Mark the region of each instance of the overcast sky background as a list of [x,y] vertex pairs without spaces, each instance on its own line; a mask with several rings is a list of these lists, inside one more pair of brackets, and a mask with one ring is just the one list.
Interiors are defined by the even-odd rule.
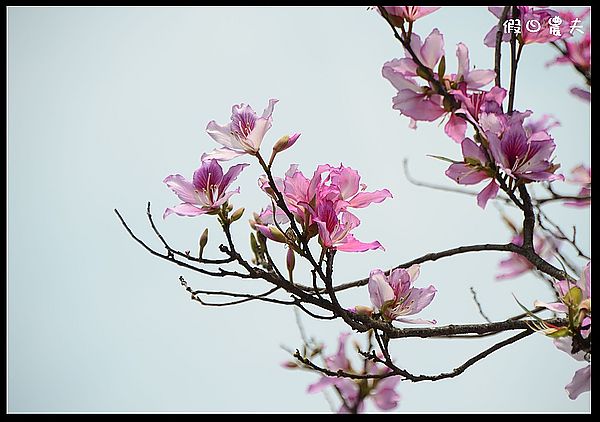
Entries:
[[[436,123],[420,123],[417,132],[408,128],[408,119],[390,107],[395,90],[380,74],[383,62],[404,54],[384,20],[365,7],[37,8],[8,9],[8,410],[12,412],[153,411],[330,411],[323,394],[306,395],[306,387],[320,377],[315,373],[281,369],[280,363],[289,358],[281,344],[293,349],[302,345],[292,309],[260,302],[226,308],[205,308],[189,299],[177,280],[183,274],[193,288],[259,291],[268,290],[259,282],[206,278],[152,257],[128,236],[112,210],[118,208],[137,234],[160,250],[145,218],[146,201],[151,201],[158,226],[176,248],[194,251],[203,228],[211,229],[206,255],[216,257],[223,238],[213,217],[160,219],[163,209],[179,202],[161,181],[174,172],[191,177],[201,154],[217,145],[204,131],[207,121],[228,122],[232,105],[246,101],[260,114],[270,98],[278,98],[273,126],[264,141],[265,152],[283,133],[303,133],[294,148],[282,153],[273,169],[280,175],[294,162],[308,175],[322,162],[357,168],[370,190],[388,188],[395,198],[356,212],[362,223],[355,233],[363,241],[379,240],[387,250],[337,256],[335,283],[364,278],[372,268],[384,269],[427,253],[466,244],[507,242],[511,236],[493,202],[481,211],[473,197],[425,189],[406,182],[401,161],[407,157],[414,178],[453,187],[454,183],[443,175],[448,164],[428,157],[428,153],[460,159],[460,149]],[[563,389],[582,364],[556,349],[547,337],[535,335],[498,352],[453,379],[432,383],[400,383],[400,412],[443,411],[590,411],[590,392],[571,402]],[[493,280],[504,254],[490,252],[460,256],[424,264],[417,286],[436,285],[438,296],[420,316],[437,319],[439,324],[483,322],[468,288],[474,286],[486,314],[499,321],[521,312],[511,293],[530,307],[535,299],[549,301],[553,296],[545,284],[531,274],[500,282]],[[524,49],[517,80],[516,108],[557,115],[562,125],[552,130],[564,174],[581,163],[590,164],[590,106],[567,92],[573,86],[583,86],[582,77],[568,66],[544,67],[556,54],[549,45],[530,45]],[[483,45],[483,37],[497,19],[483,7],[446,7],[416,22],[414,31],[424,37],[436,26],[444,34],[448,72],[456,69],[455,44],[466,42],[474,66],[493,69],[493,51]],[[437,373],[451,370],[501,337],[482,340],[399,340],[391,349],[399,364],[415,373]],[[242,191],[232,201],[248,211],[233,229],[241,252],[248,254],[248,214],[268,203],[255,184],[261,168],[247,157],[234,162],[252,162],[235,183]],[[582,249],[590,251],[590,212],[548,204],[547,211],[568,230],[574,223]],[[308,334],[326,342],[329,353],[335,352],[338,333],[349,330],[341,321],[317,321],[301,316]],[[342,305],[370,304],[366,286],[341,296]],[[557,183],[560,192],[577,193],[577,187]],[[309,282],[308,274],[297,271],[296,280]],[[502,86],[508,86],[508,70],[505,66]],[[506,213],[519,222],[514,209]]]

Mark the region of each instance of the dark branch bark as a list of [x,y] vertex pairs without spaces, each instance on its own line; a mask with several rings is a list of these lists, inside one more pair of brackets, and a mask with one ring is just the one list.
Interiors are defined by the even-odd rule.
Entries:
[[505,6],[499,19],[498,26],[495,43],[495,67],[494,67],[496,75],[495,78],[495,86],[501,87],[501,48],[503,33],[503,24],[507,16],[511,6]]

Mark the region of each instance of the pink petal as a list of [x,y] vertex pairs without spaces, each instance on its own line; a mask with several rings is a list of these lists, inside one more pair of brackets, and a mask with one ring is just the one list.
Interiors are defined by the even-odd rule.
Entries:
[[488,84],[494,80],[495,76],[495,71],[491,70],[483,70],[473,70],[466,74],[464,79],[470,89],[475,89],[480,88]]
[[486,163],[487,158],[482,148],[469,138],[465,138],[461,143],[461,148],[464,159],[469,158],[478,160],[481,164]]
[[238,148],[239,144],[236,139],[236,138],[231,135],[230,125],[223,126],[218,124],[213,120],[208,123],[206,129],[207,133],[217,142],[225,147],[234,148]]
[[535,301],[534,302],[534,306],[539,307],[543,307],[550,310],[554,312],[564,313],[568,313],[568,308],[565,304],[561,302],[547,303],[537,300]]
[[224,192],[227,188],[238,176],[245,167],[250,165],[246,163],[236,165],[232,166],[222,178],[219,188],[219,193]]
[[374,241],[369,243],[362,242],[356,239],[352,234],[348,234],[341,245],[335,247],[337,250],[347,252],[364,252],[370,250],[374,250],[378,249],[385,250],[385,249],[378,241]]
[[478,205],[483,209],[485,209],[487,202],[491,199],[496,198],[499,188],[499,186],[493,178],[488,185],[477,195],[477,201]]
[[570,91],[572,94],[584,100],[585,101],[590,102],[591,100],[591,92],[584,90],[583,89],[574,87]]
[[222,161],[227,161],[242,155],[246,154],[246,152],[239,150],[235,150],[227,148],[219,148],[221,149],[216,149],[210,152],[202,154],[201,161],[215,160]]
[[311,394],[320,392],[321,391],[329,386],[337,384],[339,382],[340,378],[332,377],[327,377],[323,376],[319,381],[308,386],[307,393]]
[[573,378],[571,382],[565,386],[565,390],[566,389],[571,400],[575,400],[581,393],[591,390],[591,364],[583,368],[576,371]]
[[197,199],[195,195],[195,188],[191,182],[187,180],[180,174],[167,176],[163,181],[183,202],[190,203],[196,203]]
[[360,192],[349,201],[349,206],[355,208],[362,208],[366,207],[372,203],[379,203],[387,198],[391,198],[392,194],[386,189],[370,192]]
[[191,217],[207,213],[211,209],[200,208],[188,203],[183,203],[171,208],[167,208],[163,214],[163,219],[169,215],[174,213],[180,216],[187,216]]
[[443,36],[436,27],[435,27],[427,38],[426,38],[424,43],[420,50],[423,63],[425,66],[433,70],[440,59],[444,54],[444,43]]
[[465,185],[471,185],[476,184],[484,180],[490,178],[485,172],[477,170],[470,166],[463,163],[457,163],[455,164],[451,164],[445,173],[449,177],[457,182],[457,183]]
[[415,314],[419,312],[429,305],[434,298],[437,290],[432,284],[428,288],[412,288],[407,300],[409,304],[410,313],[404,315],[410,315]]
[[457,81],[461,76],[466,76],[469,72],[470,69],[469,54],[467,46],[461,42],[457,46],[456,54],[458,61],[458,69],[456,77]]
[[444,109],[441,105],[441,96],[437,95],[432,95],[430,99],[424,94],[416,93],[410,90],[401,90],[393,99],[393,108],[400,111],[401,113],[418,121],[434,121],[445,113]]
[[384,272],[379,269],[371,271],[368,284],[368,289],[373,306],[380,310],[385,302],[391,301],[395,299],[394,291],[388,282]]
[[464,139],[467,127],[467,124],[465,120],[453,114],[452,114],[449,119],[444,128],[445,133],[452,139],[456,142],[459,143]]
[[417,84],[410,78],[395,69],[393,65],[389,65],[394,61],[385,63],[382,69],[382,76],[388,80],[398,91],[409,90],[417,93],[421,93],[421,87]]

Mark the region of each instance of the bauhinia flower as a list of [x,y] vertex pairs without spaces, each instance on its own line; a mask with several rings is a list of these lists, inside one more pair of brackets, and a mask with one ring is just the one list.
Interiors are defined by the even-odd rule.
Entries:
[[[433,121],[449,111],[444,103],[443,98],[437,91],[431,80],[427,80],[427,85],[421,87],[416,80],[416,76],[425,77],[415,61],[406,50],[406,57],[402,59],[394,59],[384,64],[382,71],[383,76],[398,90],[398,94],[393,99],[393,108],[412,119],[411,127],[416,127],[415,121]],[[444,43],[443,35],[435,28],[422,44],[419,35],[411,34],[411,48],[420,62],[431,71],[431,75],[449,92],[462,89],[466,96],[467,90],[478,90],[493,81],[495,74],[494,70],[471,69],[468,48],[464,43],[458,43],[456,52],[458,63],[458,69],[456,73],[445,73]],[[460,130],[464,134],[466,127],[464,120],[452,114],[445,130],[454,139],[451,132]]]
[[591,167],[587,167],[583,165],[580,165],[572,170],[571,173],[572,177],[566,179],[566,181],[570,183],[577,184],[581,186],[578,196],[583,197],[590,197],[590,199],[585,199],[568,201],[563,204],[567,206],[578,207],[588,207],[591,203]]
[[515,120],[499,137],[493,131],[486,131],[490,151],[497,164],[506,174],[515,179],[521,179],[527,181],[543,181],[564,180],[564,176],[554,173],[560,166],[552,163],[551,155],[556,146],[551,136],[545,131],[536,132],[528,136],[521,121]]
[[209,135],[223,147],[202,155],[202,161],[213,159],[224,161],[229,160],[244,154],[249,154],[254,155],[259,151],[263,138],[272,125],[272,115],[274,107],[278,100],[272,98],[260,118],[250,106],[243,103],[232,107],[231,122],[225,125],[219,125],[213,120],[208,123],[206,130]]
[[[575,372],[571,382],[565,386],[565,390],[566,390],[570,399],[574,400],[582,393],[591,390],[591,363],[585,367],[580,369]],[[573,341],[571,337],[562,337],[554,340],[554,345],[560,350],[568,354],[576,360],[579,361],[586,361],[587,354],[583,351],[579,351],[576,353],[572,353],[572,343]]]
[[[320,380],[308,386],[308,393],[317,393],[330,386],[335,386],[343,398],[343,402],[337,413],[348,413],[352,410],[349,407],[357,406],[357,413],[364,411],[366,398],[371,398],[375,406],[381,410],[390,410],[396,408],[400,399],[400,395],[394,390],[401,379],[398,377],[391,377],[378,380],[370,380],[365,383],[359,383],[349,378],[322,376]],[[330,370],[335,371],[341,370],[348,373],[355,373],[349,360],[346,355],[346,342],[351,333],[343,333],[339,336],[338,343],[338,349],[336,354],[329,356],[325,358],[325,367]],[[366,361],[366,373],[383,374],[388,372],[389,368],[381,366],[371,361]],[[362,399],[360,403],[355,402],[360,399],[360,393],[365,391],[362,389],[368,389],[368,395]]]
[[383,246],[377,241],[368,243],[362,242],[355,238],[350,232],[360,224],[360,220],[348,211],[337,212],[334,203],[328,200],[321,200],[317,206],[314,218],[318,228],[319,237],[319,241],[324,248],[333,249],[348,252],[363,252],[369,250],[380,249],[384,250]]
[[[350,208],[363,208],[373,203],[379,203],[393,195],[386,189],[369,192],[365,191],[367,186],[360,182],[360,176],[357,171],[342,165],[335,167],[325,164],[318,166],[311,179],[303,175],[296,164],[292,164],[286,173],[284,178],[274,178],[275,187],[282,193],[287,207],[301,228],[310,238],[319,234],[322,245],[344,251],[355,251],[372,249],[382,247],[378,242],[366,243],[359,242],[349,232],[361,222],[346,210]],[[279,234],[280,230],[276,230],[271,227],[257,227],[265,236],[273,240],[279,239],[283,240]],[[274,193],[267,177],[263,176],[259,180],[260,188],[276,200]]]
[[488,200],[496,197],[499,187],[496,182],[494,172],[489,165],[489,160],[484,149],[468,138],[465,138],[461,144],[464,162],[451,164],[445,173],[446,175],[460,184],[467,185],[472,185],[477,184],[485,180],[491,179],[487,185],[480,192],[477,196],[477,203],[481,208],[485,208]]
[[[418,19],[438,10],[440,7],[407,6],[406,6],[383,6],[391,23],[397,27],[402,27],[405,21],[410,22],[414,22]],[[381,15],[381,11],[376,6],[376,9]]]
[[548,66],[555,64],[572,64],[585,73],[591,69],[591,32],[588,28],[582,37],[572,40],[565,40],[565,55],[561,55],[545,65]]
[[560,299],[558,302],[546,303],[538,300],[533,303],[537,307],[543,307],[556,312],[568,314],[569,328],[570,333],[579,332],[585,339],[591,331],[591,262],[588,262],[583,271],[578,281],[574,283],[568,280],[562,280],[554,282],[553,285]]
[[401,268],[393,270],[388,277],[381,269],[372,270],[369,277],[368,288],[372,304],[382,315],[386,320],[395,320],[408,323],[436,323],[430,320],[404,318],[404,316],[412,315],[419,312],[431,303],[437,291],[433,285],[426,288],[418,288],[412,287],[414,281],[418,278],[420,271],[419,265],[414,265],[405,270]]
[[467,93],[467,86],[464,82],[458,84],[459,88],[450,91],[459,102],[461,106],[451,116],[444,129],[446,134],[457,142],[461,142],[465,137],[467,126],[466,120],[455,115],[458,113],[464,113],[469,120],[483,128],[479,123],[481,115],[498,114],[502,112],[501,106],[503,101],[506,96],[506,90],[499,87],[492,87],[489,92],[479,90],[471,93]]
[[[386,62],[382,69],[382,75],[399,91],[393,99],[393,109],[399,110],[401,114],[405,115],[416,121],[433,121],[443,115],[446,111],[443,105],[443,97],[434,90],[430,84],[422,86],[416,82],[417,72],[417,66],[407,53],[407,57],[402,59],[396,59]],[[443,36],[438,29],[433,29],[423,44],[418,34],[412,34],[410,44],[417,57],[426,68],[435,69],[444,54],[444,43]]]
[[[515,253],[511,253],[509,258],[500,261],[499,266],[503,272],[495,276],[496,279],[504,279],[513,278],[525,273],[535,268],[535,267],[531,262],[521,255]],[[542,236],[535,234],[533,243],[535,252],[543,259],[548,260],[552,258],[559,247],[554,238]],[[514,236],[511,243],[521,247],[523,243],[523,236],[519,234]]]
[[215,160],[210,160],[202,163],[201,167],[194,172],[192,182],[189,181],[179,174],[167,176],[163,182],[184,202],[171,208],[166,208],[162,218],[164,218],[173,213],[182,216],[194,216],[204,214],[213,214],[217,213],[220,207],[227,202],[230,197],[234,194],[239,193],[239,188],[233,191],[226,192],[227,189],[240,173],[248,164],[240,164],[233,166],[224,174],[221,165]]

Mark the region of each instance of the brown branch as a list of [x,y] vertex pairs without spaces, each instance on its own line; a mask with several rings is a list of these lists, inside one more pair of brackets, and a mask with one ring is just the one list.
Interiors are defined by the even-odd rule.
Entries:
[[503,24],[508,14],[509,10],[511,6],[505,6],[499,19],[498,26],[495,43],[495,64],[494,69],[496,74],[495,79],[495,87],[501,87],[501,47],[503,35]]
[[230,257],[223,259],[210,259],[196,258],[187,254],[181,252],[169,246],[164,237],[159,231],[154,223],[153,218],[151,212],[151,204],[149,201],[147,204],[147,216],[151,226],[154,232],[161,241],[167,251],[171,253],[182,257],[188,260],[200,263],[213,264],[222,264],[232,262],[234,259]]
[[294,357],[304,365],[327,376],[334,377],[343,377],[353,379],[382,379],[394,376],[400,376],[413,382],[428,381],[437,381],[443,379],[456,377],[461,374],[472,365],[485,358],[494,352],[506,346],[516,342],[534,333],[528,326],[525,330],[518,334],[494,345],[475,356],[469,359],[461,365],[449,372],[435,375],[414,375],[403,369],[395,370],[382,374],[356,374],[347,372],[342,370],[334,371],[318,366],[306,358],[301,356],[297,349]]
[[478,301],[476,293],[473,287],[470,287],[470,290],[472,294],[473,299],[476,305],[481,316],[489,323],[491,323],[492,322],[483,311],[482,307],[479,301]]
[[151,254],[160,258],[176,264],[177,265],[209,276],[220,277],[230,276],[248,279],[259,278],[253,274],[245,274],[234,271],[225,270],[221,268],[218,268],[218,272],[206,270],[186,263],[178,260],[175,258],[174,254],[168,252],[168,253],[164,255],[156,251],[150,247],[133,233],[117,209],[114,209],[114,211],[130,236],[145,249]]

